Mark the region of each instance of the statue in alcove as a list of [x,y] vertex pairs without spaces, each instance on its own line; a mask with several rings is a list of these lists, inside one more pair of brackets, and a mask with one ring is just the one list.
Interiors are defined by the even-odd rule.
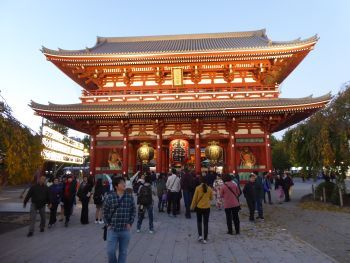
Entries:
[[247,168],[249,169],[254,168],[254,167],[256,163],[256,159],[254,155],[251,151],[249,147],[244,147],[241,151],[240,153],[241,165],[243,168]]

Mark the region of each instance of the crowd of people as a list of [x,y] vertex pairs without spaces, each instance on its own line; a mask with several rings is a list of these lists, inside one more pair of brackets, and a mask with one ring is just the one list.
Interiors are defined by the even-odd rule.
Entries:
[[[109,262],[122,262],[126,262],[127,249],[130,238],[130,230],[137,215],[136,232],[141,233],[142,224],[146,216],[149,222],[148,230],[150,234],[154,233],[153,215],[155,202],[153,196],[158,196],[157,205],[159,213],[167,213],[169,217],[177,217],[181,212],[181,199],[184,204],[184,215],[186,219],[191,219],[192,214],[196,214],[198,237],[198,241],[204,244],[208,243],[210,209],[213,205],[218,210],[224,210],[227,224],[227,235],[240,234],[240,223],[239,212],[241,208],[240,196],[243,194],[249,210],[249,222],[264,221],[263,202],[272,204],[271,191],[274,184],[277,202],[289,202],[293,181],[290,174],[272,176],[269,172],[262,175],[257,172],[252,172],[241,190],[239,175],[209,173],[204,176],[197,176],[193,173],[172,169],[171,173],[167,174],[143,173],[138,172],[130,178],[119,176],[113,176],[110,186],[100,178],[95,181],[89,176],[84,176],[80,184],[74,176],[69,175],[62,178],[54,178],[48,187],[45,176],[41,176],[39,182],[30,188],[24,200],[24,207],[31,198],[29,237],[34,234],[34,227],[37,211],[40,215],[40,231],[44,233],[46,224],[45,209],[46,204],[50,210],[48,228],[54,227],[57,221],[57,212],[60,207],[59,221],[64,221],[64,226],[68,227],[73,208],[77,198],[81,204],[81,211],[80,222],[84,225],[89,223],[89,204],[92,199],[96,207],[95,224],[103,224],[107,230],[107,253]],[[119,249],[118,261],[116,257],[117,245]],[[257,217],[254,216],[257,210]]]

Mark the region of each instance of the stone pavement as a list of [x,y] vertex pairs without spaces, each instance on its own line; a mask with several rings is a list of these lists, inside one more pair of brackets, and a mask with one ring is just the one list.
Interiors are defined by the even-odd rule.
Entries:
[[[128,262],[140,262],[144,263],[153,262],[206,262],[211,263],[222,262],[335,262],[334,260],[319,250],[305,242],[292,236],[288,231],[269,221],[253,224],[248,222],[247,209],[244,205],[241,215],[241,236],[230,236],[226,234],[226,227],[224,211],[217,211],[214,207],[211,211],[209,227],[209,242],[205,245],[197,242],[196,224],[195,215],[189,220],[182,215],[176,218],[170,218],[166,214],[155,212],[155,234],[149,234],[147,230],[148,224],[147,217],[143,223],[143,229],[142,233],[136,233],[134,223],[129,249]],[[38,230],[38,222],[34,237],[26,238],[27,227],[0,235],[0,262],[95,262],[107,262],[106,251],[106,243],[102,239],[102,226],[92,223],[83,226],[79,222],[80,208],[75,208],[70,226],[66,229],[61,222],[54,227],[41,234]],[[90,219],[93,219],[94,206],[90,204]]]

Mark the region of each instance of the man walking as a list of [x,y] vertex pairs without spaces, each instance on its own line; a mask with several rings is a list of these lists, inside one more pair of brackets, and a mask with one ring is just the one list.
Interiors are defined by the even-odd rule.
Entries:
[[263,207],[262,203],[264,198],[264,193],[263,180],[262,176],[257,173],[259,172],[254,172],[254,173],[256,177],[255,185],[254,186],[255,190],[256,204],[256,208],[258,212],[258,217],[255,219],[259,219],[264,220],[263,213]]
[[172,171],[172,175],[169,176],[166,183],[166,187],[168,192],[168,199],[167,212],[169,216],[172,208],[172,210],[173,216],[176,217],[177,209],[177,204],[179,196],[179,193],[181,189],[180,180],[181,179],[177,177],[176,173],[176,169],[173,168]]
[[[107,234],[107,247],[108,263],[123,263],[127,262],[127,251],[130,238],[130,230],[135,218],[136,210],[133,195],[125,192],[125,187],[126,187],[124,178],[120,177],[114,177],[112,183],[115,191],[111,192],[107,197],[104,203],[103,211],[104,215],[104,220],[106,225],[108,229]],[[119,247],[119,252],[118,259],[117,261],[116,252],[117,247]]]
[[[41,176],[38,183],[32,186],[29,190],[24,200],[24,203],[23,205],[25,208],[27,203],[31,198],[30,216],[30,220],[29,231],[27,235],[29,237],[33,236],[36,217],[37,211],[39,211],[40,217],[41,218],[40,225],[40,232],[44,232],[45,226],[45,205],[50,203],[49,190],[45,183],[46,179],[46,177],[45,176]],[[50,204],[49,207],[51,206]]]
[[182,177],[180,181],[181,183],[181,188],[183,192],[184,203],[185,207],[185,217],[189,219],[191,216],[190,208],[192,201],[193,183],[193,177],[190,173],[186,172],[185,172]]

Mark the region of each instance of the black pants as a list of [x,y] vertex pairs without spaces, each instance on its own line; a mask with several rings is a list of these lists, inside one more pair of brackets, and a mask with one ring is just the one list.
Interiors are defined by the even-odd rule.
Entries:
[[168,197],[167,204],[167,212],[169,215],[171,211],[171,209],[174,216],[175,216],[177,212],[178,197],[178,193],[176,192],[168,192],[168,194],[167,199]]
[[225,208],[226,220],[228,229],[228,233],[232,234],[233,232],[232,225],[232,221],[233,221],[235,228],[236,235],[240,233],[240,225],[239,214],[240,207],[238,206],[239,207]]
[[196,211],[197,217],[197,221],[198,235],[201,236],[202,236],[202,219],[203,217],[204,233],[204,240],[207,240],[208,234],[208,225],[210,212],[210,208],[205,209],[197,208]]
[[284,188],[285,200],[285,202],[289,202],[290,201],[289,190],[288,188]]
[[247,199],[246,202],[247,200],[247,205],[249,209],[250,214],[249,219],[250,221],[254,221],[255,205],[256,201],[254,200]]
[[72,199],[65,199],[64,202],[64,214],[66,219],[65,220],[66,223],[68,223],[70,219],[71,213],[72,215],[72,211],[74,200]]
[[56,220],[57,213],[58,203],[56,204],[53,203],[51,206],[50,210],[50,214],[49,225],[52,225],[56,223],[57,219]]
[[158,207],[159,211],[163,211],[165,203],[162,198],[162,194],[161,196],[158,196],[159,201],[158,202]]
[[80,217],[81,224],[87,224],[89,223],[88,216],[88,211],[89,199],[87,198],[88,199],[84,199],[80,202],[82,203],[81,218]]

